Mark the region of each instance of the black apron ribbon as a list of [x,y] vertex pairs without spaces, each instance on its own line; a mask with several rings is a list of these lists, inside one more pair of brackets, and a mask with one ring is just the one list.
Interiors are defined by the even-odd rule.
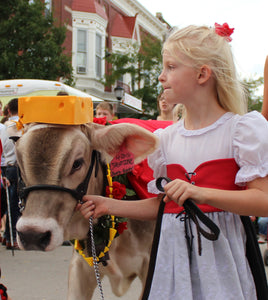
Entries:
[[[190,252],[192,248],[192,242],[191,240],[193,236],[189,237],[188,234],[187,223],[192,233],[190,222],[187,221],[190,217],[196,226],[198,237],[198,252],[200,256],[202,252],[201,241],[201,234],[207,239],[211,241],[214,241],[218,239],[220,232],[219,227],[207,216],[203,213],[200,209],[191,199],[188,199],[183,202],[184,211],[176,216],[179,217],[185,211],[185,217],[182,219],[185,223],[185,228],[186,238]],[[162,185],[162,181],[171,182],[171,179],[166,177],[159,177],[156,181],[156,186],[160,192],[165,192],[165,191]],[[210,231],[204,230],[200,225],[198,219],[207,227]],[[190,254],[189,252],[189,257],[191,257]]]

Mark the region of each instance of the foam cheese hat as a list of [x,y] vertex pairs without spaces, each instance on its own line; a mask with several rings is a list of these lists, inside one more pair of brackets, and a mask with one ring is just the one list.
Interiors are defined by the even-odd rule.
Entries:
[[36,122],[39,123],[57,124],[68,125],[78,125],[88,123],[93,121],[93,105],[91,97],[63,96],[32,96],[30,97],[20,97],[18,100],[18,115],[21,123],[24,124]]

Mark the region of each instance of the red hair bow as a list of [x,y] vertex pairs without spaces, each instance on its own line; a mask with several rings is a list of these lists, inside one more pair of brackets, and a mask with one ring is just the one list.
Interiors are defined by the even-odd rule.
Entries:
[[225,39],[229,42],[233,41],[232,40],[232,38],[230,37],[233,32],[234,32],[234,28],[230,28],[228,24],[226,23],[225,23],[222,25],[221,25],[217,23],[215,23],[215,32],[219,35],[223,37],[225,37]]

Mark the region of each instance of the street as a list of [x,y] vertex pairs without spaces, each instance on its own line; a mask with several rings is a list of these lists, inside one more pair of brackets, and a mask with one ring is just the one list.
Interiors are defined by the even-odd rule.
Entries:
[[[69,264],[72,254],[72,246],[62,246],[51,252],[27,251],[14,251],[14,256],[12,256],[12,251],[7,249],[0,244],[0,263],[2,274],[0,281],[2,283],[8,288],[8,292],[12,300],[63,300],[67,299],[68,271]],[[104,298],[111,300],[137,300],[141,289],[141,285],[138,279],[133,283],[130,290],[124,296],[119,298],[114,296],[111,291],[109,282],[106,277],[103,282]],[[97,300],[101,298],[98,290],[96,288],[93,300]]]
[[[72,247],[68,246],[62,246],[51,252],[25,251],[14,251],[14,256],[12,256],[12,251],[0,246],[0,264],[2,272],[2,276],[0,282],[7,286],[10,297],[14,300],[63,300],[67,299],[67,292],[68,270],[69,263],[72,253]],[[141,285],[138,279],[135,280],[127,294],[119,298],[114,296],[111,291],[107,277],[103,282],[104,298],[110,300],[115,300],[119,299],[124,300],[137,300],[140,294]],[[99,291],[96,289],[93,300],[97,300],[100,299]],[[266,249],[267,245],[263,244],[261,247],[262,252]],[[268,268],[266,265],[266,274],[268,277]]]

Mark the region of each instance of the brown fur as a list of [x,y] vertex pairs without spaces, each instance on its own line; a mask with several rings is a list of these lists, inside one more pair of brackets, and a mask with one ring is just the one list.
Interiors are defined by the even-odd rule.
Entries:
[[[28,128],[18,142],[16,147],[18,163],[24,181],[27,186],[38,184],[52,184],[74,189],[81,183],[86,175],[90,162],[90,156],[93,149],[100,151],[103,159],[111,159],[117,152],[123,143],[134,155],[136,163],[140,161],[157,147],[157,141],[154,135],[137,126],[129,124],[112,125],[107,127],[93,124],[82,126],[49,126],[35,125]],[[33,234],[51,233],[51,239],[44,251],[52,250],[61,245],[64,240],[71,239],[85,239],[88,229],[88,221],[83,218],[79,212],[75,210],[76,202],[69,194],[63,192],[41,190],[43,191],[32,191],[28,197],[26,207],[17,225],[18,232]],[[113,241],[110,251],[110,259],[106,267],[100,265],[101,277],[108,275],[113,292],[117,296],[122,296],[128,289],[132,281],[138,276],[144,285],[149,261],[149,253],[153,234],[154,222],[146,222],[129,220],[127,230]],[[90,266],[74,251],[69,270],[69,279],[68,300],[91,300],[96,284],[94,268]],[[88,194],[101,194],[103,187],[103,175],[100,171],[97,178],[91,178],[88,188]],[[38,249],[38,245],[33,244],[29,245],[22,244],[18,235],[18,242],[21,248],[28,250]],[[79,159],[84,161],[80,169],[73,170],[74,161]]]

